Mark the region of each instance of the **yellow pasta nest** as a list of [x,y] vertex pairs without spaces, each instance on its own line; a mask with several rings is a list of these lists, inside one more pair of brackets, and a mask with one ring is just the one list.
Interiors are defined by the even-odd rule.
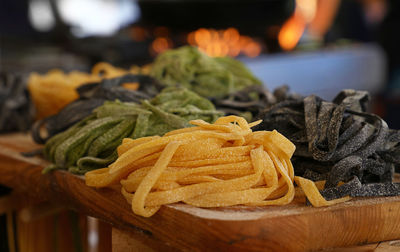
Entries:
[[[220,117],[213,125],[199,119],[190,122],[197,127],[186,128],[172,131],[162,137],[156,136],[137,139],[125,139],[118,149],[119,158],[107,168],[96,170],[86,173],[86,184],[95,187],[104,187],[120,182],[122,186],[121,192],[131,205],[134,213],[143,216],[148,217],[157,212],[161,205],[178,202],[182,202],[199,207],[217,207],[239,205],[263,206],[268,205],[282,205],[290,203],[295,196],[294,181],[294,170],[290,159],[295,150],[295,145],[277,131],[262,131],[252,132],[251,127],[257,125],[260,121],[248,124],[244,118],[233,116]],[[333,203],[325,201],[312,181],[296,177],[299,183],[306,189],[305,193],[313,205],[320,206]]]
[[[84,84],[98,82],[105,78],[115,78],[129,73],[136,74],[149,72],[149,68],[148,66],[141,68],[137,66],[134,66],[127,70],[115,67],[105,62],[99,62],[92,68],[92,72],[88,73],[77,71],[73,71],[69,73],[65,73],[58,69],[51,70],[47,74],[41,75],[37,73],[31,73],[28,80],[28,89],[36,109],[37,119],[40,119],[55,114],[68,104],[78,98],[78,93],[76,92],[76,88]],[[135,90],[139,87],[137,83],[125,83],[124,87]]]

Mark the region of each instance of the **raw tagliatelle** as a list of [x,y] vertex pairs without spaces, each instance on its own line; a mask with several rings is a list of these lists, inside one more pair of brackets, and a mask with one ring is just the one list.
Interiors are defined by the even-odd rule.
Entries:
[[[122,186],[122,193],[132,207],[134,213],[143,216],[148,217],[157,212],[161,205],[177,202],[182,202],[199,207],[217,207],[239,205],[263,206],[268,205],[282,205],[290,203],[295,195],[294,182],[295,178],[292,164],[290,159],[295,150],[295,146],[286,138],[276,131],[264,131],[252,132],[251,127],[257,125],[260,121],[248,124],[244,118],[232,116],[218,118],[213,125],[201,120],[194,120],[190,122],[197,127],[180,129],[169,132],[162,137],[156,136],[134,139],[124,139],[123,143],[118,148],[118,159],[107,168],[86,172],[86,184],[95,187],[104,187],[120,182]],[[314,183],[302,178],[296,178],[300,186],[305,189],[305,195],[309,198],[311,203],[320,206],[332,204],[323,199]],[[344,197],[341,201],[349,200]]]
[[[37,119],[43,118],[55,114],[66,105],[78,98],[78,94],[75,89],[84,84],[96,82],[106,79],[118,77],[129,73],[136,74],[149,72],[149,67],[142,67],[134,66],[127,70],[115,67],[108,63],[100,62],[93,66],[91,73],[77,71],[73,71],[69,73],[65,73],[58,69],[54,69],[43,75],[36,73],[31,73],[28,80],[28,88],[37,112]],[[136,90],[138,87],[138,83],[125,83],[124,88]]]

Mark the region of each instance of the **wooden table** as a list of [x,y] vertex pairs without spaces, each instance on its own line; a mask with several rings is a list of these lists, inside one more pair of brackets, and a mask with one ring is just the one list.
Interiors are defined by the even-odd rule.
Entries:
[[400,239],[400,197],[390,197],[357,199],[330,207],[316,208],[304,205],[304,198],[296,198],[293,203],[286,206],[258,207],[248,207],[242,206],[213,209],[202,209],[183,204],[172,204],[161,208],[158,213],[150,218],[135,216],[119,191],[119,187],[96,189],[86,186],[83,178],[63,171],[57,171],[44,175],[40,172],[48,163],[39,157],[29,158],[23,157],[19,152],[32,150],[40,146],[33,144],[28,136],[20,134],[0,136],[0,184],[13,188],[13,193],[24,195],[34,202],[46,201],[73,209],[83,214],[95,217],[112,225],[113,229],[112,233],[113,247],[115,251],[126,251],[126,246],[166,251],[171,250],[206,250],[241,251],[245,250],[258,251],[304,251],[351,246]]

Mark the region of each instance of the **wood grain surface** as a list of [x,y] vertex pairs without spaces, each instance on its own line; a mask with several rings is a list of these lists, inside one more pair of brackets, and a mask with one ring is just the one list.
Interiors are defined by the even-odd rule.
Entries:
[[47,200],[79,211],[107,222],[120,229],[126,230],[142,244],[153,249],[167,251],[185,250],[260,251],[306,251],[371,243],[380,241],[400,239],[400,197],[390,197],[355,199],[351,201],[329,207],[317,208],[306,206],[304,198],[298,197],[293,203],[286,206],[264,207],[247,207],[243,206],[212,209],[202,209],[183,204],[172,204],[161,208],[151,219],[133,215],[129,205],[119,192],[120,187],[99,189],[90,188],[85,185],[83,178],[63,171],[42,175],[41,171],[48,163],[39,157],[27,158],[20,155],[20,151],[30,151],[39,147],[31,142],[29,136],[18,134],[0,136],[0,184],[11,187],[17,192],[39,200]]

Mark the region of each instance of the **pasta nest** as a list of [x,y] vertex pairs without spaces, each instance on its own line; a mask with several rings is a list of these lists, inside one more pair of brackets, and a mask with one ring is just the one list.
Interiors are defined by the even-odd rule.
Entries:
[[219,117],[212,125],[202,120],[193,120],[189,123],[195,126],[172,131],[161,137],[155,136],[132,139],[126,138],[118,148],[118,159],[108,167],[86,173],[86,185],[96,187],[105,187],[121,182],[121,192],[131,206],[134,213],[146,217],[153,216],[162,205],[178,202],[182,202],[199,207],[221,207],[237,205],[264,206],[269,205],[282,205],[290,203],[295,195],[294,180],[305,189],[305,194],[313,205],[318,206],[327,205],[347,200],[350,198],[343,198],[331,202],[325,201],[312,181],[299,177],[295,178],[293,166],[290,160],[295,150],[295,145],[277,131],[262,131],[252,132],[251,128],[262,121],[248,123],[244,118],[236,116]]

